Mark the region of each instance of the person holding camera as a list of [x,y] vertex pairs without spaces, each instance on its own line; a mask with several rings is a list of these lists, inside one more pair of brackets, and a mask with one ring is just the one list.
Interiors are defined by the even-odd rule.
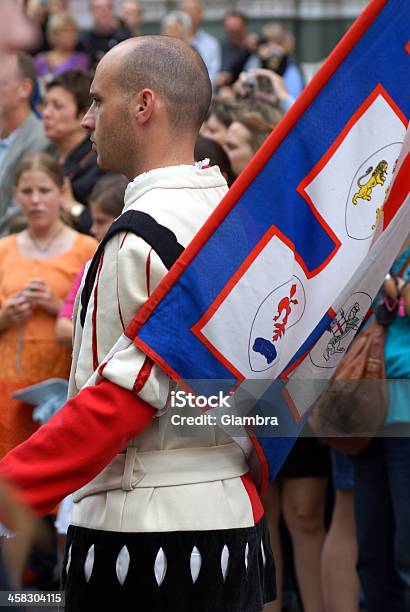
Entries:
[[[287,112],[296,99],[289,92],[286,86],[284,79],[273,71],[266,68],[253,68],[240,74],[238,79],[233,85],[233,89],[237,98],[242,100],[253,101],[257,100],[261,102],[263,106],[271,107],[283,114]],[[268,121],[273,121],[269,116]]]
[[256,54],[260,62],[260,67],[266,69],[283,78],[287,90],[292,97],[296,99],[304,89],[305,83],[303,75],[292,56],[295,48],[295,40],[293,34],[276,21],[265,25],[262,30],[261,36],[257,42],[256,47]]

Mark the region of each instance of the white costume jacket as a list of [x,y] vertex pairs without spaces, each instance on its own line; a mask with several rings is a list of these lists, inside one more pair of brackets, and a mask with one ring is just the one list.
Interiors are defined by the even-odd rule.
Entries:
[[[216,427],[201,428],[201,436],[178,436],[167,415],[169,393],[172,383],[164,372],[132,344],[124,350],[117,352],[100,371],[104,382],[91,387],[83,387],[167,271],[159,257],[144,240],[131,233],[119,233],[106,244],[82,328],[77,315],[75,324],[73,360],[69,391],[71,399],[56,416],[0,463],[0,472],[19,487],[23,498],[41,513],[47,512],[68,493],[75,490],[72,524],[79,527],[116,532],[156,532],[214,530],[253,527],[263,513],[243,452],[226,434]],[[124,210],[144,211],[172,231],[182,247],[188,244],[224,196],[228,187],[217,167],[176,166],[153,170],[138,177],[126,188]],[[80,289],[75,310],[78,314]],[[27,475],[27,464],[32,467]]]

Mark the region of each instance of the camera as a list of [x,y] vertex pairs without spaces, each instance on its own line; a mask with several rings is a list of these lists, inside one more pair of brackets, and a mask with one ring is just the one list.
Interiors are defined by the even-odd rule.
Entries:
[[253,93],[260,91],[265,93],[272,94],[274,90],[272,82],[268,77],[260,75],[257,76],[253,74],[247,74],[247,75],[243,83],[244,88],[247,96],[252,96]]
[[244,81],[243,85],[248,94],[252,93],[258,89],[258,85],[257,78],[255,75],[251,74],[247,74],[247,75]]

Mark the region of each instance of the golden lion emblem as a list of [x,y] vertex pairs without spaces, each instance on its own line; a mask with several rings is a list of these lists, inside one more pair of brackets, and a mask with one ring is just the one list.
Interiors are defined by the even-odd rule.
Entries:
[[[372,191],[377,185],[384,185],[387,175],[388,168],[388,164],[385,160],[381,160],[373,171],[373,167],[369,167],[365,174],[358,179],[357,183],[359,190],[354,196],[352,201],[354,205],[358,204],[358,199],[366,200],[367,201],[371,201],[371,197]],[[365,178],[372,172],[370,179],[364,184],[360,182]]]

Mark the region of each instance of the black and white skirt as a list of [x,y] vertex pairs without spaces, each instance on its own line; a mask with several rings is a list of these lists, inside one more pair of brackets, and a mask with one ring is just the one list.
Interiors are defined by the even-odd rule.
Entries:
[[65,557],[63,563],[62,586],[66,593],[65,612],[90,612],[94,610],[106,609],[124,612],[131,610],[145,612],[260,612],[264,604],[275,599],[275,569],[266,523],[263,518],[256,526],[247,528],[211,531],[148,533],[121,533],[70,526],[68,531]]

